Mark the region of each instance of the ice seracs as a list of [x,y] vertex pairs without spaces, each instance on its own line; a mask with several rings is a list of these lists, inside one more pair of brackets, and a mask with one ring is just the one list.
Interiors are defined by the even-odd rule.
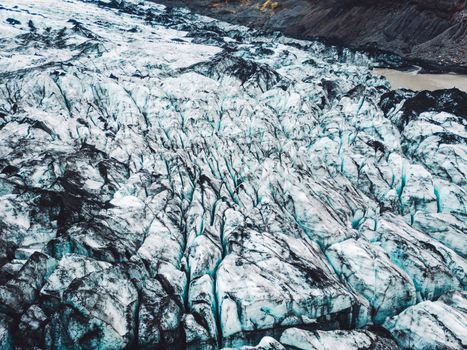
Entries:
[[[135,0],[16,1],[0,5],[0,347],[15,348],[37,346],[47,349],[220,349],[225,347],[266,349],[301,348],[367,347],[424,349],[447,345],[453,348],[464,346],[460,323],[465,317],[464,297],[465,279],[465,108],[466,94],[456,90],[417,93],[405,90],[391,92],[385,79],[372,74],[370,60],[362,54],[316,42],[291,39],[276,33],[263,33],[198,16],[188,11]],[[421,336],[425,328],[434,329],[435,338]],[[441,313],[442,326],[434,322]]]
[[353,289],[364,296],[369,302],[372,308],[371,314],[374,322],[378,324],[382,323],[389,316],[391,316],[416,303],[416,291],[412,281],[407,274],[390,261],[388,257],[380,247],[373,245],[362,238],[357,241],[352,238],[343,242],[334,244],[326,250],[326,254],[337,274]]
[[267,232],[260,232],[245,228],[239,231],[240,236],[231,247],[232,251],[224,258],[217,271],[216,288],[223,336],[229,338],[241,332],[316,322],[333,322],[343,327],[358,324],[360,314],[366,315],[364,308],[354,296],[343,288],[327,263],[318,246],[304,237],[300,240],[280,234],[273,235]]
[[102,347],[108,349],[124,348],[135,340],[135,317],[138,304],[138,293],[135,287],[118,267],[93,272],[82,278],[73,281],[64,293],[62,305],[51,317],[51,322],[46,325],[46,348],[63,348]]
[[53,258],[42,253],[36,252],[35,251],[14,277],[0,287],[0,312],[10,315],[21,315],[29,306],[35,302],[39,294],[40,289],[57,265],[57,261]]
[[280,340],[284,345],[303,350],[327,350],[343,348],[343,349],[356,350],[374,348],[384,350],[390,350],[398,347],[393,340],[379,336],[371,332],[363,330],[343,331],[344,330],[330,331],[311,331],[295,328],[290,328],[282,333]]
[[[385,327],[391,332],[401,349],[463,349],[467,344],[467,340],[465,330],[466,319],[465,310],[465,296],[463,294],[461,307],[457,306],[455,302],[451,306],[440,300],[434,302],[430,301],[425,301],[409,308],[386,322]],[[448,301],[454,296],[447,296]],[[460,298],[457,295],[453,297]]]

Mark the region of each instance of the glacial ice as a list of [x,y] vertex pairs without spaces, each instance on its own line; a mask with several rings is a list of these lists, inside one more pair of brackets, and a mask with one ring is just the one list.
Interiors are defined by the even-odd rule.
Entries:
[[465,348],[466,194],[466,94],[455,89],[432,92],[391,91],[386,80],[371,73],[371,62],[365,55],[313,41],[303,41],[220,22],[188,11],[135,0],[18,0],[0,4],[0,347],[4,349],[40,348],[51,349],[216,349],[229,348],[268,350],[292,347],[303,349],[398,349]]
[[[260,342],[255,346],[243,346],[238,349],[242,350],[284,350],[286,349],[283,345],[273,338],[271,337],[267,337],[267,336],[262,338]],[[223,348],[223,350],[229,350],[234,349],[236,348]]]
[[369,302],[372,308],[373,321],[377,324],[383,323],[387,316],[391,316],[416,303],[416,292],[412,281],[407,274],[390,261],[390,260],[381,248],[368,242],[363,239],[356,241],[350,238],[349,240],[339,243],[333,245],[327,249],[326,254],[336,272],[348,285],[366,298]]
[[64,293],[62,306],[51,315],[51,322],[47,324],[45,341],[47,348],[93,348],[116,349],[125,347],[134,339],[135,319],[138,301],[138,292],[134,286],[118,267],[113,268],[92,272],[81,279],[76,279]]
[[[385,326],[393,335],[400,348],[405,349],[461,349],[467,347],[467,339],[465,329],[465,325],[467,321],[465,314],[465,308],[458,308],[449,305],[440,300],[434,302],[430,301],[424,301],[403,311],[402,313],[387,321]],[[465,304],[465,296],[462,296],[464,306]]]
[[340,330],[334,331],[311,331],[295,328],[290,328],[283,332],[280,340],[284,345],[303,350],[331,350],[335,349],[360,350],[372,348],[382,350],[388,350],[395,349],[396,345],[393,341],[364,330],[360,330],[344,331]]

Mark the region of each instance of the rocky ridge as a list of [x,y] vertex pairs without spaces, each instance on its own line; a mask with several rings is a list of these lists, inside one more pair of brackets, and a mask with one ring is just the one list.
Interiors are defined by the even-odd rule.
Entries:
[[363,50],[375,58],[379,66],[387,66],[397,68],[410,68],[414,65],[422,67],[424,71],[441,72],[458,72],[467,75],[467,12],[465,0],[385,0],[379,1],[357,0],[229,0],[159,0],[169,6],[186,6],[199,13],[215,17],[232,23],[236,23],[268,31],[279,31],[287,35],[301,39],[321,38],[326,41],[359,50]]
[[368,57],[345,49],[268,34],[195,15],[188,10],[131,0],[17,1],[0,5],[0,344],[1,349],[216,349],[227,347],[246,349],[460,349],[467,346],[465,280],[466,167],[466,94],[456,89],[433,92],[391,91],[383,78],[373,75]]

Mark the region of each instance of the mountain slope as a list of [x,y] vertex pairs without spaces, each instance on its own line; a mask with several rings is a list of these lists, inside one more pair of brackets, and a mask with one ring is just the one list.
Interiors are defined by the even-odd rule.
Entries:
[[353,0],[287,0],[275,1],[253,0],[249,1],[185,0],[163,0],[160,2],[172,6],[187,6],[198,12],[230,22],[246,25],[265,30],[278,30],[290,36],[305,39],[318,37],[358,49],[364,49],[380,57],[378,50],[394,53],[401,56],[413,64],[418,64],[432,70],[467,72],[467,27],[466,4],[464,0],[426,1],[388,0],[381,1]]

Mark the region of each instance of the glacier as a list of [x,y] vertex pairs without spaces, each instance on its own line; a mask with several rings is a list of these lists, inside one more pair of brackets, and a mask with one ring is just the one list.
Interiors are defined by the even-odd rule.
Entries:
[[392,90],[385,79],[372,73],[373,62],[362,53],[313,41],[304,41],[221,22],[189,11],[138,0],[13,0],[0,5],[0,349],[337,349],[461,349],[466,347],[466,253],[467,93],[455,89],[434,91]]

